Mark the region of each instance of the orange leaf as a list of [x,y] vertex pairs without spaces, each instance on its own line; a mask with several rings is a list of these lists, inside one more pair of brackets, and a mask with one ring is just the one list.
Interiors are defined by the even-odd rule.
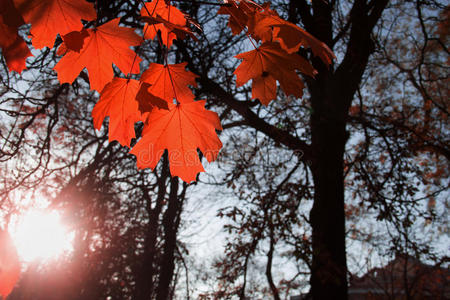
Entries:
[[240,33],[245,27],[247,23],[248,19],[247,15],[245,13],[239,6],[235,0],[229,0],[224,2],[226,5],[221,6],[217,13],[217,14],[222,15],[229,15],[230,17],[229,18],[228,25],[231,29],[234,36]]
[[94,107],[92,112],[94,127],[98,130],[100,130],[104,119],[109,115],[109,141],[116,140],[123,146],[130,146],[131,139],[135,137],[134,123],[144,120],[138,108],[138,103],[135,99],[138,92],[140,83],[136,80],[115,77],[111,82],[107,84],[100,94],[100,98]]
[[147,39],[153,39],[156,37],[158,30],[161,32],[161,36],[163,44],[170,48],[173,42],[173,40],[177,38],[176,34],[170,31],[173,30],[165,25],[170,24],[182,26],[182,27],[186,25],[186,19],[183,13],[174,6],[166,4],[165,0],[152,0],[154,1],[145,4],[141,11],[141,17],[158,17],[166,21],[166,23],[155,24],[149,25],[145,25],[144,30],[145,33],[144,38]]
[[267,106],[272,99],[276,99],[276,81],[271,75],[267,74],[263,74],[262,76],[254,78],[252,84],[252,99],[258,99],[263,104]]
[[266,3],[262,6],[261,6],[252,1],[241,0],[238,5],[236,0],[224,0],[225,4],[218,10],[217,14],[222,14],[230,16],[228,23],[228,25],[231,29],[234,35],[238,34],[246,27],[253,16],[256,12],[266,7]]
[[144,129],[142,134],[143,136],[129,153],[136,155],[138,168],[145,168],[149,167],[154,169],[166,148],[168,151],[170,169],[172,176],[178,176],[186,182],[195,181],[197,174],[204,171],[198,155],[197,149],[199,149],[207,159],[210,162],[216,159],[222,144],[217,135],[216,130],[222,130],[218,116],[216,113],[209,111],[204,108],[206,100],[177,104],[169,104],[169,110],[153,109],[149,115]]
[[297,52],[301,45],[307,48],[311,48],[314,55],[319,57],[325,64],[330,65],[336,57],[330,48],[324,43],[320,41],[301,28],[291,23],[274,25],[274,35],[277,37],[276,40],[279,40],[282,47],[284,49],[290,53]]
[[275,41],[279,41],[282,48],[289,53],[297,52],[302,46],[306,48],[311,48],[314,55],[320,57],[325,64],[329,65],[335,57],[333,53],[326,44],[320,41],[295,24],[282,19],[273,10],[267,9],[262,12],[256,12],[250,22],[249,29],[252,35],[264,41],[270,41],[273,37]]
[[18,256],[14,245],[7,231],[0,230],[0,295],[5,299],[10,293],[14,287],[20,275],[20,264]]
[[33,37],[32,42],[34,47],[39,49],[46,46],[52,48],[56,37],[58,33],[62,36],[73,31],[80,31],[83,27],[81,19],[90,21],[96,19],[96,12],[92,4],[83,0],[79,0],[75,1],[71,0],[14,0],[15,5],[22,15],[26,23],[31,23],[31,34]]
[[188,85],[197,86],[195,79],[198,76],[191,72],[185,69],[187,62],[178,64],[160,65],[162,64],[151,63],[148,69],[141,75],[141,81],[145,82],[151,85],[147,91],[156,96],[165,100],[169,103],[173,103],[174,98],[181,103],[190,102],[194,101],[194,95]]
[[95,29],[87,29],[89,36],[85,38],[83,47],[79,53],[75,51],[69,51],[61,59],[54,68],[58,74],[58,78],[61,83],[67,82],[72,83],[82,70],[86,67],[89,73],[91,88],[100,92],[107,83],[111,81],[114,76],[112,66],[113,62],[124,74],[133,73],[139,73],[139,64],[141,60],[129,47],[141,44],[141,38],[136,34],[133,28],[119,27],[119,17],[107,23],[102,25]]
[[188,27],[171,23],[167,21],[158,15],[154,16],[156,17],[142,17],[143,20],[149,24],[147,25],[163,24],[167,29],[169,33],[171,33],[175,34],[178,39],[185,39],[187,35],[191,36],[194,40],[198,41],[197,37],[195,35]]
[[274,92],[274,81],[278,80],[283,91],[288,95],[293,95],[297,97],[302,97],[302,91],[304,86],[302,81],[295,70],[298,70],[306,75],[313,77],[316,72],[309,62],[302,57],[294,53],[289,54],[280,47],[279,43],[269,42],[265,42],[257,49],[237,55],[236,58],[244,60],[233,73],[237,76],[236,83],[239,86],[245,84],[248,80],[253,79],[252,99],[260,97],[260,102],[266,105],[277,95]]
[[266,20],[270,20],[273,18],[277,18],[281,20],[278,16],[277,12],[269,8],[269,3],[266,3],[261,9],[257,9],[249,16],[248,27],[249,33],[257,40],[261,40],[264,42],[268,41],[272,41],[272,27],[268,26],[265,26]]
[[0,0],[0,48],[2,49],[2,53],[5,58],[9,71],[15,71],[20,73],[26,66],[26,58],[32,55],[22,37],[19,36],[17,32],[19,26],[24,25],[23,19],[10,0]]
[[23,38],[18,35],[17,30],[3,23],[2,17],[0,14],[0,35],[3,37],[0,37],[0,48],[2,49],[2,53],[5,58],[9,71],[15,71],[20,73],[22,70],[26,68],[26,58],[32,55],[28,47]]

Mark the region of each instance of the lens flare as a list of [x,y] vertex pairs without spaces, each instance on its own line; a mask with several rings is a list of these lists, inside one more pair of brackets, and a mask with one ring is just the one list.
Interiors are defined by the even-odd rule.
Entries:
[[14,242],[17,248],[18,254],[22,261],[27,262],[38,260],[47,260],[55,258],[65,253],[71,252],[74,249],[72,245],[74,234],[68,231],[68,230],[61,220],[59,213],[55,211],[47,212],[39,210],[27,211],[24,215],[19,217],[11,233]]

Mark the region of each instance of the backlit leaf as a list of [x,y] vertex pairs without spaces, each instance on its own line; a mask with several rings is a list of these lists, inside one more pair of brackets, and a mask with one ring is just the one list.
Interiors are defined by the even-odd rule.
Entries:
[[4,39],[0,37],[0,48],[2,49],[2,53],[5,58],[9,71],[13,71],[20,72],[26,68],[26,58],[32,55],[28,47],[23,38],[18,35],[17,31],[4,24],[2,21],[2,17],[0,15],[0,35],[5,34],[3,35]]
[[236,35],[240,33],[246,26],[248,18],[244,11],[240,8],[238,3],[234,0],[225,0],[225,5],[221,6],[217,13],[217,14],[222,15],[229,15],[228,25],[231,29],[233,34]]
[[275,82],[277,79],[286,95],[293,95],[301,98],[304,85],[301,79],[296,72],[297,70],[308,76],[314,76],[316,71],[307,60],[295,53],[288,53],[280,47],[279,43],[269,42],[265,42],[257,49],[237,55],[236,58],[244,60],[234,72],[236,75],[236,84],[240,86],[246,83],[248,80],[253,79],[252,98],[260,98],[261,103],[267,105],[276,95],[274,91]]
[[57,34],[62,36],[74,31],[80,31],[83,26],[81,20],[94,20],[96,17],[96,12],[92,3],[87,2],[83,0],[14,0],[15,5],[22,15],[26,23],[31,23],[31,33],[33,46],[38,49],[46,46],[52,48]]
[[26,66],[26,58],[32,55],[29,50],[28,47],[23,38],[18,35],[18,27],[24,24],[22,17],[14,6],[11,0],[0,0],[0,48],[2,49],[2,53],[5,58],[9,71],[15,71],[20,73]]
[[215,160],[222,145],[217,135],[216,130],[221,130],[222,128],[217,114],[204,108],[205,100],[192,102],[179,104],[169,104],[169,110],[154,109],[150,112],[144,129],[142,134],[143,136],[133,148],[130,153],[135,155],[137,159],[137,166],[140,168],[150,168],[154,169],[166,149],[168,150],[170,169],[172,176],[178,176],[187,183],[195,180],[198,173],[205,171],[198,156],[197,148],[209,162]]
[[183,13],[174,6],[166,4],[166,1],[162,0],[154,0],[151,2],[147,3],[142,7],[141,12],[141,17],[158,17],[166,21],[165,23],[154,24],[148,25],[150,24],[145,25],[144,29],[145,35],[143,36],[147,39],[154,39],[157,35],[158,31],[160,31],[163,44],[170,48],[173,42],[173,40],[177,38],[176,34],[169,28],[168,29],[167,24],[172,24],[182,26],[186,26],[186,19]]
[[65,54],[54,68],[58,74],[58,78],[61,83],[67,82],[72,83],[82,70],[86,67],[89,73],[91,88],[100,92],[107,83],[111,81],[114,76],[112,66],[113,62],[124,74],[133,73],[139,73],[139,64],[141,60],[129,47],[139,45],[142,40],[135,32],[133,28],[119,27],[119,19],[117,18],[94,29],[88,29],[87,32],[89,36],[85,38],[83,47],[79,53],[75,51],[69,51]]
[[250,30],[253,36],[257,36],[264,41],[274,40],[279,42],[282,48],[289,53],[297,52],[302,47],[311,49],[314,55],[320,57],[325,64],[329,65],[335,57],[333,53],[326,44],[320,41],[295,24],[282,19],[272,10],[268,9],[262,12],[256,12],[253,17],[251,22]]
[[194,96],[189,86],[190,85],[196,87],[197,85],[195,80],[198,76],[191,72],[185,69],[187,63],[163,65],[154,63],[150,64],[149,68],[142,74],[141,81],[150,84],[148,91],[152,94],[167,101],[169,103],[173,103],[174,98],[181,103],[190,102],[194,101]]
[[134,124],[139,121],[143,120],[142,116],[138,108],[138,103],[135,99],[139,89],[140,84],[137,80],[115,77],[112,82],[108,83],[102,91],[99,100],[96,104],[92,112],[94,127],[98,130],[100,130],[104,119],[109,116],[109,141],[116,140],[122,145],[129,147],[131,139],[135,137]]

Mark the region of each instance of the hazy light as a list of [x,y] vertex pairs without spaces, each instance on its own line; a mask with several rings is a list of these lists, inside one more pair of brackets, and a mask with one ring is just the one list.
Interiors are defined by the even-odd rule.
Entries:
[[55,258],[63,253],[73,251],[72,245],[74,234],[69,232],[62,222],[58,213],[54,211],[50,212],[46,212],[41,210],[33,210],[27,212],[23,215],[18,217],[17,221],[11,232],[12,238],[17,248],[17,252],[22,261],[29,262],[39,259],[44,260]]

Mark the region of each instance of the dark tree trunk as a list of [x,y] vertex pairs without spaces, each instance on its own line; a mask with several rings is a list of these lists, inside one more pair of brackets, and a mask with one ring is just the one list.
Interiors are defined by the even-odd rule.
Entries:
[[156,272],[155,267],[155,262],[157,258],[157,254],[158,250],[157,246],[159,222],[161,211],[165,200],[166,192],[166,181],[168,176],[170,176],[168,169],[168,163],[167,154],[164,153],[162,163],[163,164],[161,173],[158,179],[158,192],[154,206],[152,208],[152,200],[148,195],[144,195],[147,197],[146,202],[146,208],[149,216],[149,220],[145,238],[145,242],[142,264],[139,271],[137,273],[135,293],[134,299],[139,300],[150,300],[153,293],[155,282],[155,276]]
[[161,262],[160,263],[160,272],[156,300],[167,300],[169,295],[171,282],[173,277],[175,265],[175,256],[177,236],[177,232],[179,225],[179,220],[182,206],[183,196],[178,196],[179,181],[177,176],[170,180],[171,182],[168,208],[165,212],[164,217],[162,222],[164,230],[164,250]]
[[[308,83],[313,111],[311,119],[311,153],[313,153],[311,164],[315,190],[313,207],[310,213],[310,218],[312,229],[312,256],[311,295],[314,300],[331,299],[347,299],[347,272],[345,238],[344,181],[344,157],[345,147],[348,137],[346,127],[348,111],[366,68],[369,57],[374,52],[374,43],[371,38],[372,31],[389,0],[370,1],[362,0],[355,0],[350,13],[349,26],[349,39],[343,60],[337,67],[326,68],[316,57],[312,62],[319,73],[315,80],[309,80]],[[301,19],[307,30],[332,48],[334,43],[332,13],[334,2],[320,1],[313,1],[311,7],[305,0],[291,1],[290,12],[292,20]]]
[[313,299],[347,299],[347,294],[345,232],[344,196],[343,159],[346,138],[345,123],[337,118],[332,108],[332,101],[340,101],[325,96],[313,105],[314,112],[312,118],[312,149],[316,156],[312,163],[312,170],[315,190],[313,206],[310,215],[312,230],[312,245],[313,249],[312,264],[311,287]]
[[[333,72],[333,67],[326,67],[318,58],[313,58],[313,64],[319,72],[314,81],[309,81],[308,85],[311,96],[310,101],[313,109],[311,119],[311,149],[314,154],[311,162],[311,166],[314,184],[314,202],[310,215],[310,219],[312,230],[312,265],[310,282],[311,286],[311,294],[313,299],[347,299],[347,271],[345,237],[344,190],[344,165],[343,160],[347,137],[345,116],[353,96],[349,99],[342,99],[343,95],[340,91],[343,87],[336,89],[337,85]],[[333,5],[324,1],[312,1],[312,14],[304,13],[306,2],[301,1],[297,4],[304,4],[299,9],[300,17],[306,21],[305,26],[320,40],[331,46],[332,42],[332,15]]]

